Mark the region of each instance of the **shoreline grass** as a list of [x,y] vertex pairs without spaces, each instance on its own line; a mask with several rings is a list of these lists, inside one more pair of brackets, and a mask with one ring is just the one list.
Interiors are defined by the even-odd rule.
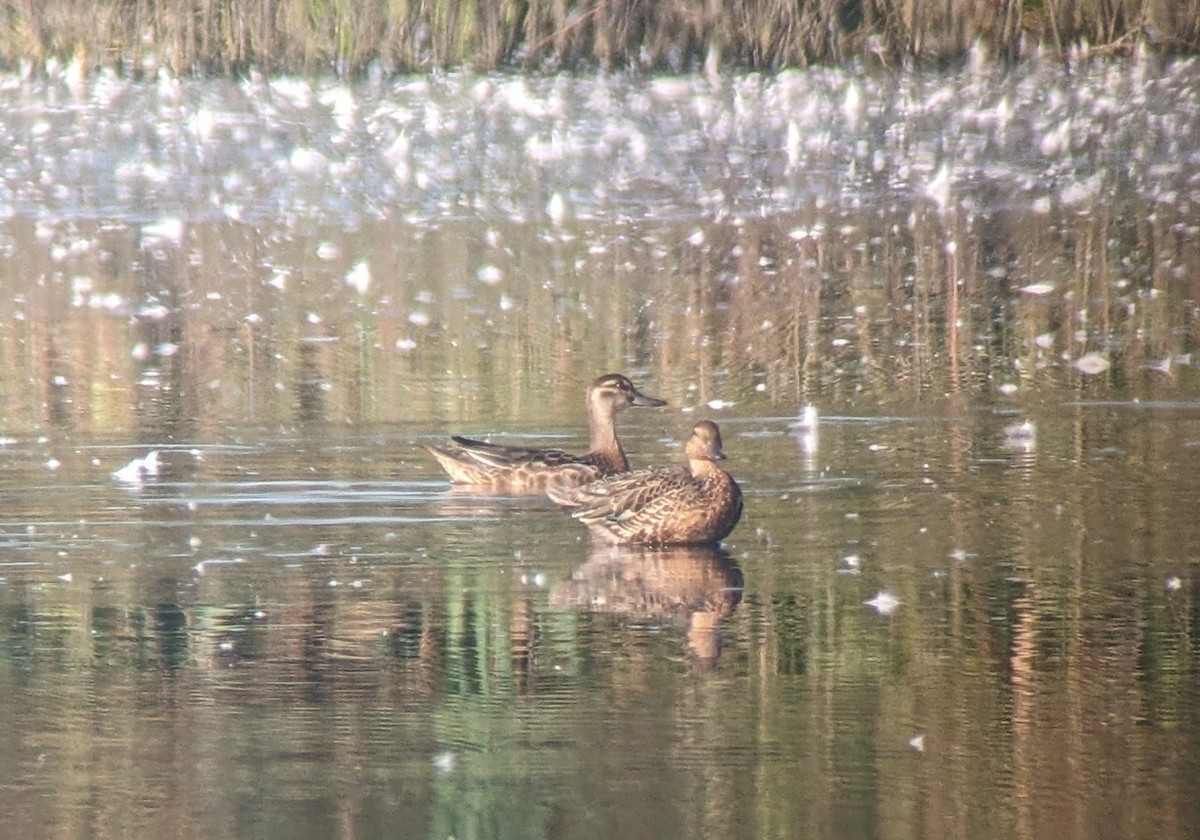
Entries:
[[254,69],[266,73],[335,73],[341,77],[435,71],[463,67],[549,72],[588,69],[658,72],[729,69],[764,71],[857,60],[888,66],[961,60],[973,48],[1012,62],[1038,48],[1059,53],[1124,53],[1143,46],[1170,54],[1200,52],[1200,0],[813,0],[697,0],[662,3],[639,0],[317,0],[89,0],[0,0],[0,67],[35,69],[52,62],[73,62],[82,74],[109,67],[130,76],[151,75],[163,66],[179,75],[238,75]]

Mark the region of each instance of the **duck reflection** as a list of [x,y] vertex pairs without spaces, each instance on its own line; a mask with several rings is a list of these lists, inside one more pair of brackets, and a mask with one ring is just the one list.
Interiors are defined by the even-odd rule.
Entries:
[[703,664],[714,664],[720,653],[720,622],[731,615],[741,599],[744,586],[742,572],[726,550],[713,546],[671,546],[658,548],[602,545],[592,545],[588,560],[573,572],[570,579],[552,587],[550,597],[552,604],[669,623],[685,629],[689,653]]

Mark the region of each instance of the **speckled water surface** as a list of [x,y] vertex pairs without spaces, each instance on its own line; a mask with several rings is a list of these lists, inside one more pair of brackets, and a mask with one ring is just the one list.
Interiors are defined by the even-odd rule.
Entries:
[[[1103,838],[1195,836],[1200,778],[1200,375],[1200,63],[1141,59],[868,75],[840,69],[722,78],[443,76],[349,85],[292,79],[126,81],[112,76],[0,78],[0,720],[0,807],[12,836],[621,838]],[[421,446],[458,434],[583,451],[587,444],[584,386],[606,371],[621,371],[669,407],[628,409],[617,422],[633,465],[674,463],[696,419],[717,421],[747,508],[723,547],[603,548],[549,501],[453,490]]]

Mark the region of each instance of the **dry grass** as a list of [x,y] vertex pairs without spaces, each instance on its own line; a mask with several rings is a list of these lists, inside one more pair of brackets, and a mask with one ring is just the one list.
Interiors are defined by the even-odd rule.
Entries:
[[164,65],[177,73],[239,73],[253,67],[264,71],[329,72],[350,76],[374,70],[391,73],[463,66],[549,70],[589,67],[679,71],[720,63],[758,71],[861,58],[885,63],[954,60],[977,43],[998,56],[1015,59],[1038,43],[1064,53],[1084,45],[1093,50],[1120,51],[1144,42],[1172,52],[1200,49],[1200,0],[713,0],[658,2],[643,0],[478,0],[259,0],[250,4],[228,0],[95,0],[1,0],[0,11],[0,62],[11,67],[77,59],[85,70],[112,65],[135,75]]

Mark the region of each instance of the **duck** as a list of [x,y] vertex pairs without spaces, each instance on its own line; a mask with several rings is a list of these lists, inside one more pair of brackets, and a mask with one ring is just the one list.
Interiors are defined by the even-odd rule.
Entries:
[[447,473],[454,484],[469,485],[517,494],[542,494],[551,486],[569,488],[588,483],[609,475],[629,471],[629,464],[616,433],[615,420],[617,413],[631,406],[657,407],[667,405],[666,401],[641,393],[625,375],[610,373],[595,378],[587,387],[586,396],[590,433],[590,449],[585,454],[572,454],[560,449],[511,447],[460,436],[452,436],[452,445],[447,447],[428,445],[424,447]]
[[743,508],[743,494],[735,480],[716,463],[725,459],[718,424],[703,419],[695,425],[685,447],[687,464],[655,469],[642,469],[614,475],[575,487],[550,487],[547,493],[553,501],[572,510],[572,516],[587,525],[594,536],[605,542],[622,545],[679,545],[716,544],[730,534],[740,519]]

